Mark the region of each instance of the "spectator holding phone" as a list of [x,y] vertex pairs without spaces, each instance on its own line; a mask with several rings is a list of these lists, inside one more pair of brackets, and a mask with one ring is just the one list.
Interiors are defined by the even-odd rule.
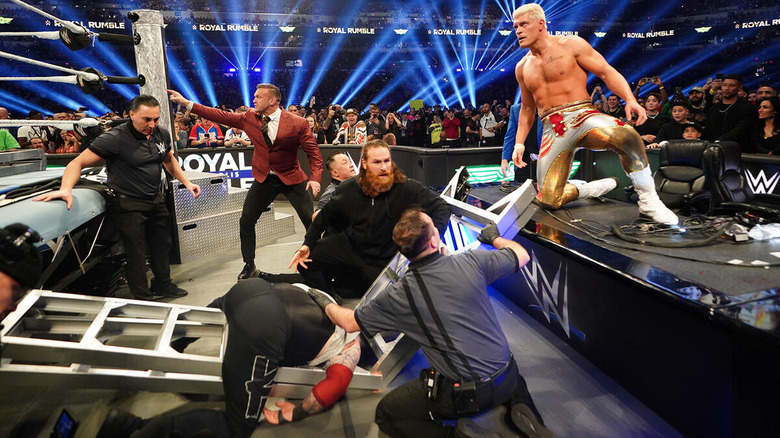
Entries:
[[639,80],[633,92],[634,96],[638,99],[641,88],[649,84],[653,84],[658,86],[659,100],[659,108],[662,108],[664,104],[668,101],[668,94],[666,90],[664,85],[659,76],[654,76],[652,77],[645,77]]
[[209,120],[205,118],[201,117],[199,122],[192,129],[190,133],[191,146],[202,148],[223,146],[223,134],[220,128]]

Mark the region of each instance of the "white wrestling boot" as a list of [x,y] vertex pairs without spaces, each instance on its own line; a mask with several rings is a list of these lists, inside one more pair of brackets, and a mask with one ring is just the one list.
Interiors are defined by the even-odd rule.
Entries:
[[639,198],[638,203],[640,215],[645,215],[657,222],[668,225],[676,225],[679,221],[678,217],[669,209],[665,206],[656,193],[654,181],[649,166],[642,170],[633,172],[628,175],[633,183],[636,192]]
[[577,187],[579,194],[577,199],[592,198],[600,197],[616,188],[618,184],[618,178],[613,177],[591,181],[581,185],[577,185]]

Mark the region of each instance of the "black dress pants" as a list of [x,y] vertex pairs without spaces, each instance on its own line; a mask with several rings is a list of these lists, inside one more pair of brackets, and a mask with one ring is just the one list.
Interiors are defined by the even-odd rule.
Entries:
[[[375,421],[381,430],[392,437],[455,437],[455,427],[442,424],[441,420],[452,420],[471,415],[458,415],[455,409],[452,382],[440,384],[437,400],[428,401],[426,387],[422,380],[416,379],[402,385],[389,393],[380,401],[376,409]],[[509,413],[514,404],[523,403],[529,406],[534,413],[538,414],[527,388],[525,380],[518,372],[513,359],[510,368],[504,381],[494,384],[491,397],[482,402],[480,413],[502,404],[506,405]],[[507,419],[511,424],[511,415],[507,415]]]
[[161,195],[158,200],[145,200],[125,198],[109,198],[107,202],[107,216],[117,229],[126,252],[126,278],[132,295],[137,298],[149,298],[151,295],[146,275],[146,254],[148,245],[149,258],[151,269],[154,275],[152,282],[152,290],[159,291],[165,291],[171,284],[169,257],[171,241],[170,215]]
[[[319,240],[310,253],[311,262],[307,263],[308,268],[299,267],[299,272],[303,277],[307,285],[328,292],[335,292],[346,298],[357,298],[362,297],[390,260],[368,260],[354,249],[351,240],[343,232],[327,236]],[[333,278],[333,282],[328,280]]]
[[279,194],[285,195],[292,205],[305,228],[311,224],[313,212],[313,201],[306,189],[306,182],[293,185],[285,185],[277,175],[269,174],[263,182],[253,181],[248,193],[244,202],[239,224],[242,256],[245,263],[254,263],[256,243],[256,236],[255,225],[262,214]]
[[250,279],[236,285],[224,296],[212,303],[221,306],[226,316],[229,329],[222,366],[222,376],[226,407],[225,411],[195,410],[173,415],[163,415],[155,419],[135,434],[132,438],[207,436],[245,438],[250,436],[257,425],[278,368],[284,357],[286,344],[290,336],[290,320],[283,304],[277,296],[271,284],[258,279]]

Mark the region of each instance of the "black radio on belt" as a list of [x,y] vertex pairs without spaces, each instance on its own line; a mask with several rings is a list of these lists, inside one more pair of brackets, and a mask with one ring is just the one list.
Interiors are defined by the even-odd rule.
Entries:
[[420,378],[423,382],[426,388],[428,400],[435,401],[438,395],[439,385],[441,379],[441,375],[433,368],[427,368],[421,370],[420,374]]
[[479,404],[477,398],[477,390],[475,381],[462,381],[453,383],[453,400],[455,409],[458,414],[467,414],[479,412]]

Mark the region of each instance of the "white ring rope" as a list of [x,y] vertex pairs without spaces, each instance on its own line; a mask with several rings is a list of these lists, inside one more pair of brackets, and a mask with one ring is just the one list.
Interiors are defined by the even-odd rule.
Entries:
[[18,37],[22,37],[27,36],[36,37],[41,39],[56,40],[60,39],[59,31],[43,31],[39,32],[0,32],[0,37],[14,36]]
[[95,82],[101,79],[97,74],[70,69],[47,63],[0,51],[0,57],[2,57],[27,63],[56,70],[63,72],[80,76],[86,81]]
[[94,34],[83,26],[76,24],[72,22],[66,21],[57,17],[47,13],[31,5],[29,5],[20,0],[10,0],[11,2],[61,24],[64,27],[76,34],[85,34],[91,36]]
[[100,120],[93,118],[84,118],[79,120],[14,120],[6,119],[0,120],[0,127],[8,127],[31,126],[37,127],[40,126],[46,126],[73,129],[73,125],[79,125],[83,127],[94,127],[106,122],[101,122]]
[[0,81],[44,81],[64,83],[74,84],[78,85],[78,76],[51,76],[49,77],[0,77]]

